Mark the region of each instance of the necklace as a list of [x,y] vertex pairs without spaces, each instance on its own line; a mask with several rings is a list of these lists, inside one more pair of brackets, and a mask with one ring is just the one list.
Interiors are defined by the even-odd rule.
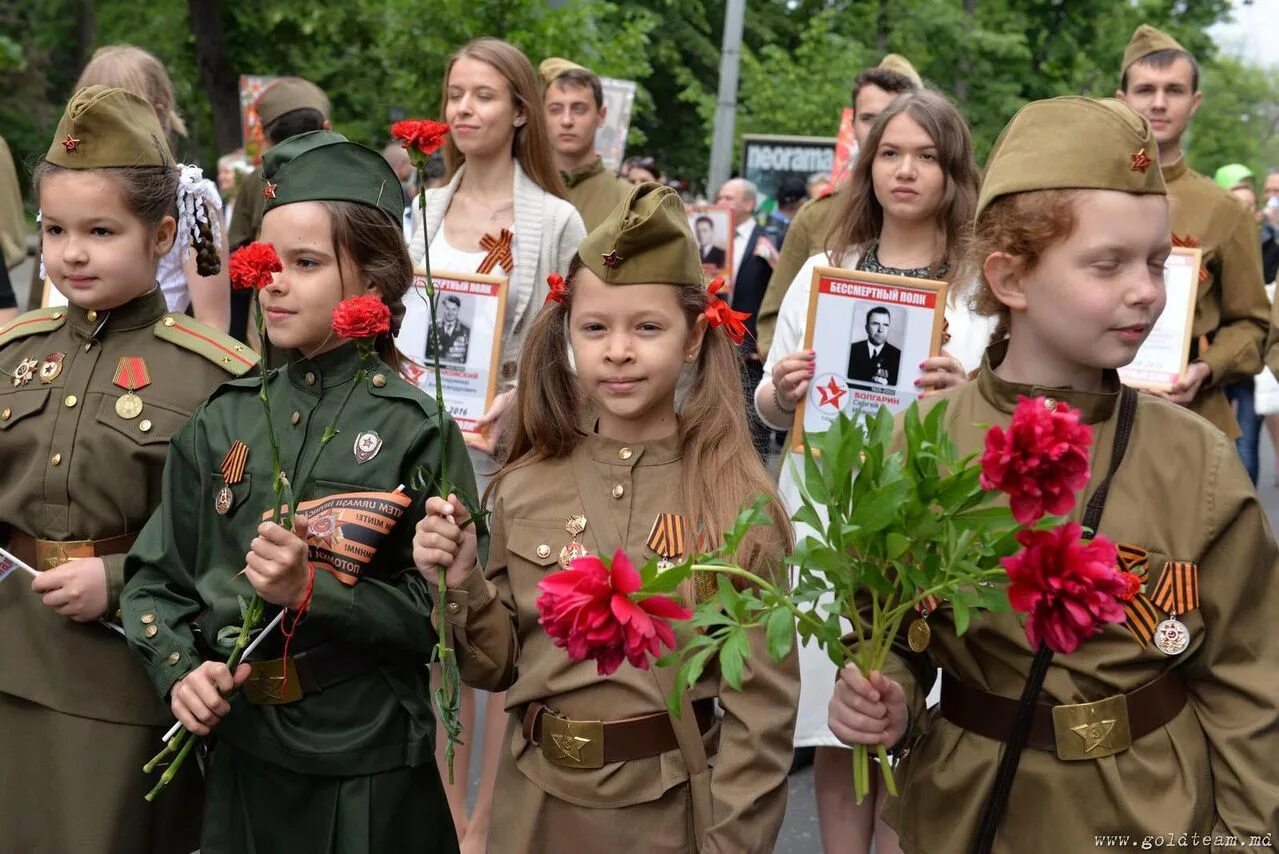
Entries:
[[489,225],[496,225],[498,221],[498,216],[504,211],[513,208],[513,197],[500,205],[494,206],[484,203],[474,196],[467,196],[469,201],[489,212]]

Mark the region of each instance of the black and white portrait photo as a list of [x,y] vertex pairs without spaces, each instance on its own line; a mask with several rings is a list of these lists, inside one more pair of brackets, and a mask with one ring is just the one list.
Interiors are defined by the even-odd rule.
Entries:
[[[464,366],[467,362],[471,336],[471,311],[463,312],[464,302],[470,302],[455,294],[449,293],[442,296],[439,301],[439,314],[437,320],[441,346],[439,352],[440,364],[447,365]],[[429,329],[425,353],[428,363],[435,358],[436,350],[434,331]]]
[[859,302],[855,307],[847,376],[850,382],[872,388],[892,388],[898,384],[901,361],[901,344],[905,336],[905,312],[898,308],[867,302]]

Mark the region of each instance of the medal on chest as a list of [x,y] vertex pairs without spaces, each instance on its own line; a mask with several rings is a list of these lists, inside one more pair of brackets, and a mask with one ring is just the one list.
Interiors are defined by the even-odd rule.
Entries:
[[583,515],[573,515],[566,521],[565,530],[571,537],[570,542],[563,546],[559,552],[558,561],[561,567],[565,569],[570,568],[572,561],[578,558],[587,556],[590,551],[577,539],[583,534],[587,527],[587,518]]
[[224,515],[231,509],[234,498],[230,486],[242,481],[249,450],[247,444],[240,440],[235,440],[222,462],[220,468],[223,479],[223,486],[215,493],[214,508],[219,515]]
[[660,557],[656,566],[660,572],[673,568],[678,560],[683,557],[685,549],[684,540],[684,522],[681,514],[659,513],[655,519],[646,542],[647,546]]
[[125,356],[120,358],[112,382],[118,387],[126,390],[116,401],[115,410],[118,416],[127,420],[131,420],[139,416],[143,409],[143,401],[135,392],[150,385],[149,372],[144,359],[139,356]]
[[927,621],[928,616],[939,608],[942,600],[934,596],[928,596],[914,605],[919,615],[909,626],[907,634],[908,647],[917,654],[925,651],[931,642],[931,629]]
[[11,386],[18,387],[28,384],[34,376],[39,364],[34,358],[25,358],[20,361],[17,366],[10,375],[11,379]]
[[62,371],[65,354],[60,352],[49,354],[42,362],[39,369],[39,379],[42,384],[49,384],[56,380]]
[[374,459],[381,449],[383,441],[376,431],[369,430],[361,432],[356,438],[354,445],[354,455],[358,464],[362,464]]
[[1171,656],[1179,655],[1189,647],[1190,635],[1188,628],[1174,614],[1170,614],[1169,618],[1161,622],[1155,630],[1154,641],[1157,648],[1166,655]]
[[1167,612],[1169,617],[1156,627],[1154,639],[1156,647],[1167,656],[1181,655],[1189,647],[1191,636],[1188,627],[1177,618],[1198,607],[1198,580],[1197,563],[1182,561],[1168,561],[1165,566],[1150,598],[1154,605]]

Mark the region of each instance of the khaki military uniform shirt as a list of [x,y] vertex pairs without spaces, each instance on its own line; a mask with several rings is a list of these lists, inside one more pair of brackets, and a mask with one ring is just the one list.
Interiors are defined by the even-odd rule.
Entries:
[[264,183],[260,166],[243,179],[235,197],[231,221],[228,225],[227,234],[227,244],[231,251],[256,240],[260,230],[264,213],[265,199],[263,193]]
[[[1053,752],[1025,749],[993,850],[1002,854],[1121,850],[1093,843],[1096,834],[1161,835],[1234,834],[1248,851],[1250,839],[1279,827],[1279,684],[1273,673],[1279,650],[1274,622],[1279,610],[1279,554],[1264,512],[1229,440],[1195,415],[1154,396],[1140,395],[1131,441],[1111,485],[1098,533],[1150,552],[1145,592],[1149,594],[1167,560],[1197,563],[1200,607],[1179,616],[1191,634],[1189,649],[1174,657],[1138,643],[1121,624],[1110,624],[1072,654],[1053,657],[1040,702],[1074,705],[1134,691],[1173,670],[1188,686],[1189,702],[1174,719],[1117,754],[1092,760],[1062,761]],[[923,655],[896,644],[884,672],[905,687],[914,727],[908,754],[896,771],[901,798],[888,800],[884,817],[899,831],[905,852],[949,853],[970,847],[998,765],[1002,743],[957,727],[924,705],[937,667],[982,690],[1015,699],[1021,694],[1032,659],[1021,614],[979,614],[963,638],[956,637],[951,610],[945,606],[929,617],[933,640]],[[996,376],[987,360],[976,380],[929,401],[949,400],[945,423],[961,453],[981,451],[987,424],[1007,424],[1019,395],[1053,397],[1079,409],[1094,431],[1091,480],[1071,516],[1075,522],[1109,467],[1117,425],[1118,380],[1110,373],[1111,392],[1091,393],[1011,384]],[[998,363],[1004,348],[996,346],[986,356]]]
[[588,232],[598,227],[627,195],[632,186],[606,168],[601,158],[597,157],[592,163],[571,173],[561,172],[567,191],[568,201],[578,210]]
[[1198,357],[1212,369],[1211,385],[1203,388],[1189,407],[1215,424],[1233,439],[1240,435],[1234,416],[1220,386],[1255,376],[1262,368],[1262,352],[1269,324],[1270,305],[1261,280],[1260,245],[1256,227],[1236,200],[1212,181],[1188,168],[1183,158],[1163,168],[1169,198],[1174,243],[1196,246],[1202,249],[1201,276],[1192,327],[1193,337],[1209,335],[1212,344]]
[[[781,248],[780,255],[769,282],[760,307],[756,326],[759,353],[762,359],[767,359],[782,302],[795,277],[808,259],[825,250],[828,233],[839,206],[836,201],[837,193],[817,198],[804,205],[794,217]],[[841,192],[837,199],[844,198]]]
[[[656,556],[645,544],[658,513],[682,511],[678,438],[626,445],[594,435],[583,439],[571,456],[539,462],[509,474],[499,485],[493,505],[491,555],[485,573],[471,572],[461,587],[450,592],[446,618],[453,633],[463,679],[476,687],[507,691],[507,710],[521,716],[526,703],[539,700],[574,720],[617,720],[663,711],[666,699],[654,673],[625,665],[610,677],[600,678],[594,662],[572,662],[565,650],[556,647],[537,620],[538,581],[560,568],[556,557],[569,539],[564,520],[581,513],[589,520],[581,540],[592,554],[610,557],[620,547],[637,566]],[[714,819],[701,844],[702,851],[771,852],[784,816],[798,692],[797,661],[793,653],[779,664],[769,656],[763,630],[751,633],[751,650],[741,692],[723,685],[718,670],[711,665],[690,694],[693,700],[717,696],[724,716],[709,740],[719,739],[710,780]],[[560,800],[590,808],[614,808],[653,802],[690,778],[684,755],[678,750],[586,771],[553,764],[515,727],[506,746],[524,779]],[[574,827],[546,828],[559,839],[572,839]],[[502,810],[521,811],[521,803],[502,803]],[[559,850],[539,839],[535,850]],[[519,840],[520,850],[531,850],[532,841]],[[500,820],[520,824],[520,819],[508,816]],[[668,823],[682,821],[674,813]]]
[[[157,288],[113,311],[89,312],[74,305],[24,314],[0,331],[0,505],[0,542],[7,542],[12,531],[45,540],[95,540],[139,532],[159,502],[161,475],[172,437],[217,385],[253,368],[257,357],[236,341],[180,314],[168,314],[163,293]],[[29,588],[30,578],[17,573],[0,585],[0,691],[69,714],[121,723],[162,725],[168,717],[122,639],[98,624],[73,622],[54,613]],[[150,384],[135,390],[143,405],[134,418],[123,417],[115,406],[126,390],[113,382],[121,358],[138,357],[144,361]],[[124,554],[105,556],[109,595],[108,616],[114,618],[123,578]],[[13,373],[25,361],[39,364],[27,381],[16,380]]]

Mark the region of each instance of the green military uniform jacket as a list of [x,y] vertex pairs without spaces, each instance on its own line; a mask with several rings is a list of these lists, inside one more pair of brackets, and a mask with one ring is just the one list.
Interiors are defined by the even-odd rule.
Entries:
[[[426,666],[435,643],[428,584],[414,568],[411,541],[424,503],[419,474],[436,494],[441,450],[447,450],[447,483],[475,507],[474,478],[461,434],[449,417],[442,428],[435,404],[374,355],[367,358],[367,374],[354,387],[329,444],[320,441],[355,381],[361,364],[355,343],[349,343],[312,359],[300,359],[270,374],[268,389],[285,474],[300,481],[310,469],[309,486],[294,482],[299,502],[339,493],[390,492],[404,484],[415,501],[382,542],[358,583],[348,585],[326,570],[316,568],[312,601],[291,642],[290,656],[329,643],[345,644],[373,659],[374,667],[285,705],[252,705],[238,692],[215,734],[240,752],[302,774],[363,775],[433,762],[434,732]],[[225,659],[230,649],[216,640],[222,627],[241,625],[239,599],[249,600],[254,592],[241,571],[250,543],[273,500],[271,444],[255,377],[227,384],[199,410],[175,438],[165,470],[162,503],[128,556],[122,605],[124,626],[159,696],[206,658]],[[216,511],[215,496],[225,484],[220,464],[237,439],[249,447],[243,476],[229,485],[233,498],[225,515]],[[383,442],[375,454],[360,462],[355,444],[370,447],[370,432]],[[279,658],[282,640],[277,634],[254,659]]]
[[842,201],[845,196],[837,192],[813,200],[804,205],[794,217],[781,248],[779,258],[768,284],[758,313],[757,324],[757,338],[759,354],[765,360],[772,341],[783,299],[793,280],[808,259],[825,249],[829,231],[839,208],[837,200]]
[[473,571],[449,595],[445,618],[453,636],[463,679],[476,687],[506,691],[506,707],[512,714],[494,800],[505,810],[489,831],[490,850],[541,852],[569,851],[591,833],[599,850],[658,851],[771,852],[784,816],[799,684],[797,658],[793,653],[779,663],[769,655],[763,631],[751,632],[749,663],[741,692],[723,685],[718,668],[710,667],[690,693],[692,700],[717,697],[724,717],[707,735],[710,750],[718,749],[710,776],[694,774],[692,800],[708,796],[712,814],[705,836],[694,845],[690,835],[689,799],[675,787],[690,783],[690,765],[680,749],[589,770],[554,764],[522,735],[519,724],[526,703],[538,700],[574,720],[619,720],[663,711],[666,695],[657,670],[647,672],[625,664],[609,678],[600,678],[593,662],[573,662],[564,649],[557,648],[538,621],[538,582],[557,569],[560,550],[569,540],[564,519],[584,513],[588,525],[580,540],[592,554],[610,557],[620,547],[637,567],[656,555],[646,542],[659,513],[681,513],[681,450],[677,436],[641,444],[625,444],[590,434],[569,456],[542,461],[513,471],[497,487],[493,503],[491,556],[484,573]]
[[1260,247],[1256,226],[1235,199],[1209,179],[1189,169],[1183,158],[1162,168],[1167,188],[1175,244],[1197,246],[1202,250],[1201,268],[1208,274],[1201,277],[1192,326],[1192,336],[1210,335],[1212,344],[1198,357],[1212,369],[1211,384],[1206,383],[1190,406],[1233,438],[1240,436],[1237,422],[1220,386],[1251,377],[1262,370],[1262,353],[1269,325],[1270,306],[1262,284]]
[[[0,516],[0,541],[7,544],[14,531],[45,541],[99,540],[140,531],[161,498],[161,474],[171,438],[219,384],[252,369],[257,357],[236,341],[180,314],[169,314],[159,287],[112,311],[91,312],[75,306],[25,313],[0,330]],[[77,623],[55,614],[29,589],[30,579],[18,574],[0,586],[0,691],[67,714],[125,724],[163,724],[168,717],[121,638],[96,623]],[[143,406],[134,418],[121,417],[115,405],[127,389],[113,383],[121,358],[141,357],[150,382],[135,391]],[[123,577],[124,554],[105,556],[109,593],[108,616],[114,618]],[[23,361],[38,363],[26,382],[13,376]]]
[[588,232],[601,225],[608,216],[628,195],[631,185],[606,168],[601,158],[597,157],[593,162],[570,173],[560,171],[568,193],[567,199],[579,212]]
[[265,200],[263,193],[264,184],[260,165],[252,173],[244,178],[236,194],[231,220],[227,228],[227,241],[229,248],[234,249],[256,240],[260,230],[264,212]]
[[[1190,700],[1177,716],[1121,752],[1092,760],[1063,761],[1053,752],[1025,749],[995,844],[998,854],[1119,850],[1093,841],[1096,834],[1152,835],[1234,834],[1248,851],[1251,837],[1279,829],[1279,684],[1273,674],[1279,643],[1273,624],[1279,611],[1279,554],[1265,514],[1229,440],[1197,415],[1154,396],[1141,394],[1128,449],[1112,481],[1098,532],[1114,542],[1140,547],[1150,554],[1144,590],[1149,595],[1167,560],[1197,563],[1200,607],[1178,616],[1191,633],[1189,648],[1174,657],[1137,642],[1121,624],[1109,624],[1072,654],[1055,656],[1047,674],[1040,703],[1077,705],[1132,691],[1173,670],[1186,684]],[[953,852],[970,846],[997,768],[1002,744],[955,725],[924,706],[937,666],[973,687],[1016,700],[1021,694],[1032,657],[1021,614],[980,614],[962,638],[956,636],[950,608],[944,606],[928,617],[933,639],[924,654],[913,653],[903,642],[895,646],[884,672],[904,686],[914,726],[895,776],[902,797],[888,800],[884,813],[907,852]],[[1090,481],[1070,518],[1075,521],[1109,469],[1117,423],[1118,380],[1109,373],[1110,392],[1092,393],[1011,384],[990,369],[1003,358],[1003,345],[991,348],[976,380],[929,400],[924,409],[948,398],[946,425],[961,453],[981,451],[987,424],[1007,425],[1020,395],[1053,397],[1079,409],[1094,431]]]

